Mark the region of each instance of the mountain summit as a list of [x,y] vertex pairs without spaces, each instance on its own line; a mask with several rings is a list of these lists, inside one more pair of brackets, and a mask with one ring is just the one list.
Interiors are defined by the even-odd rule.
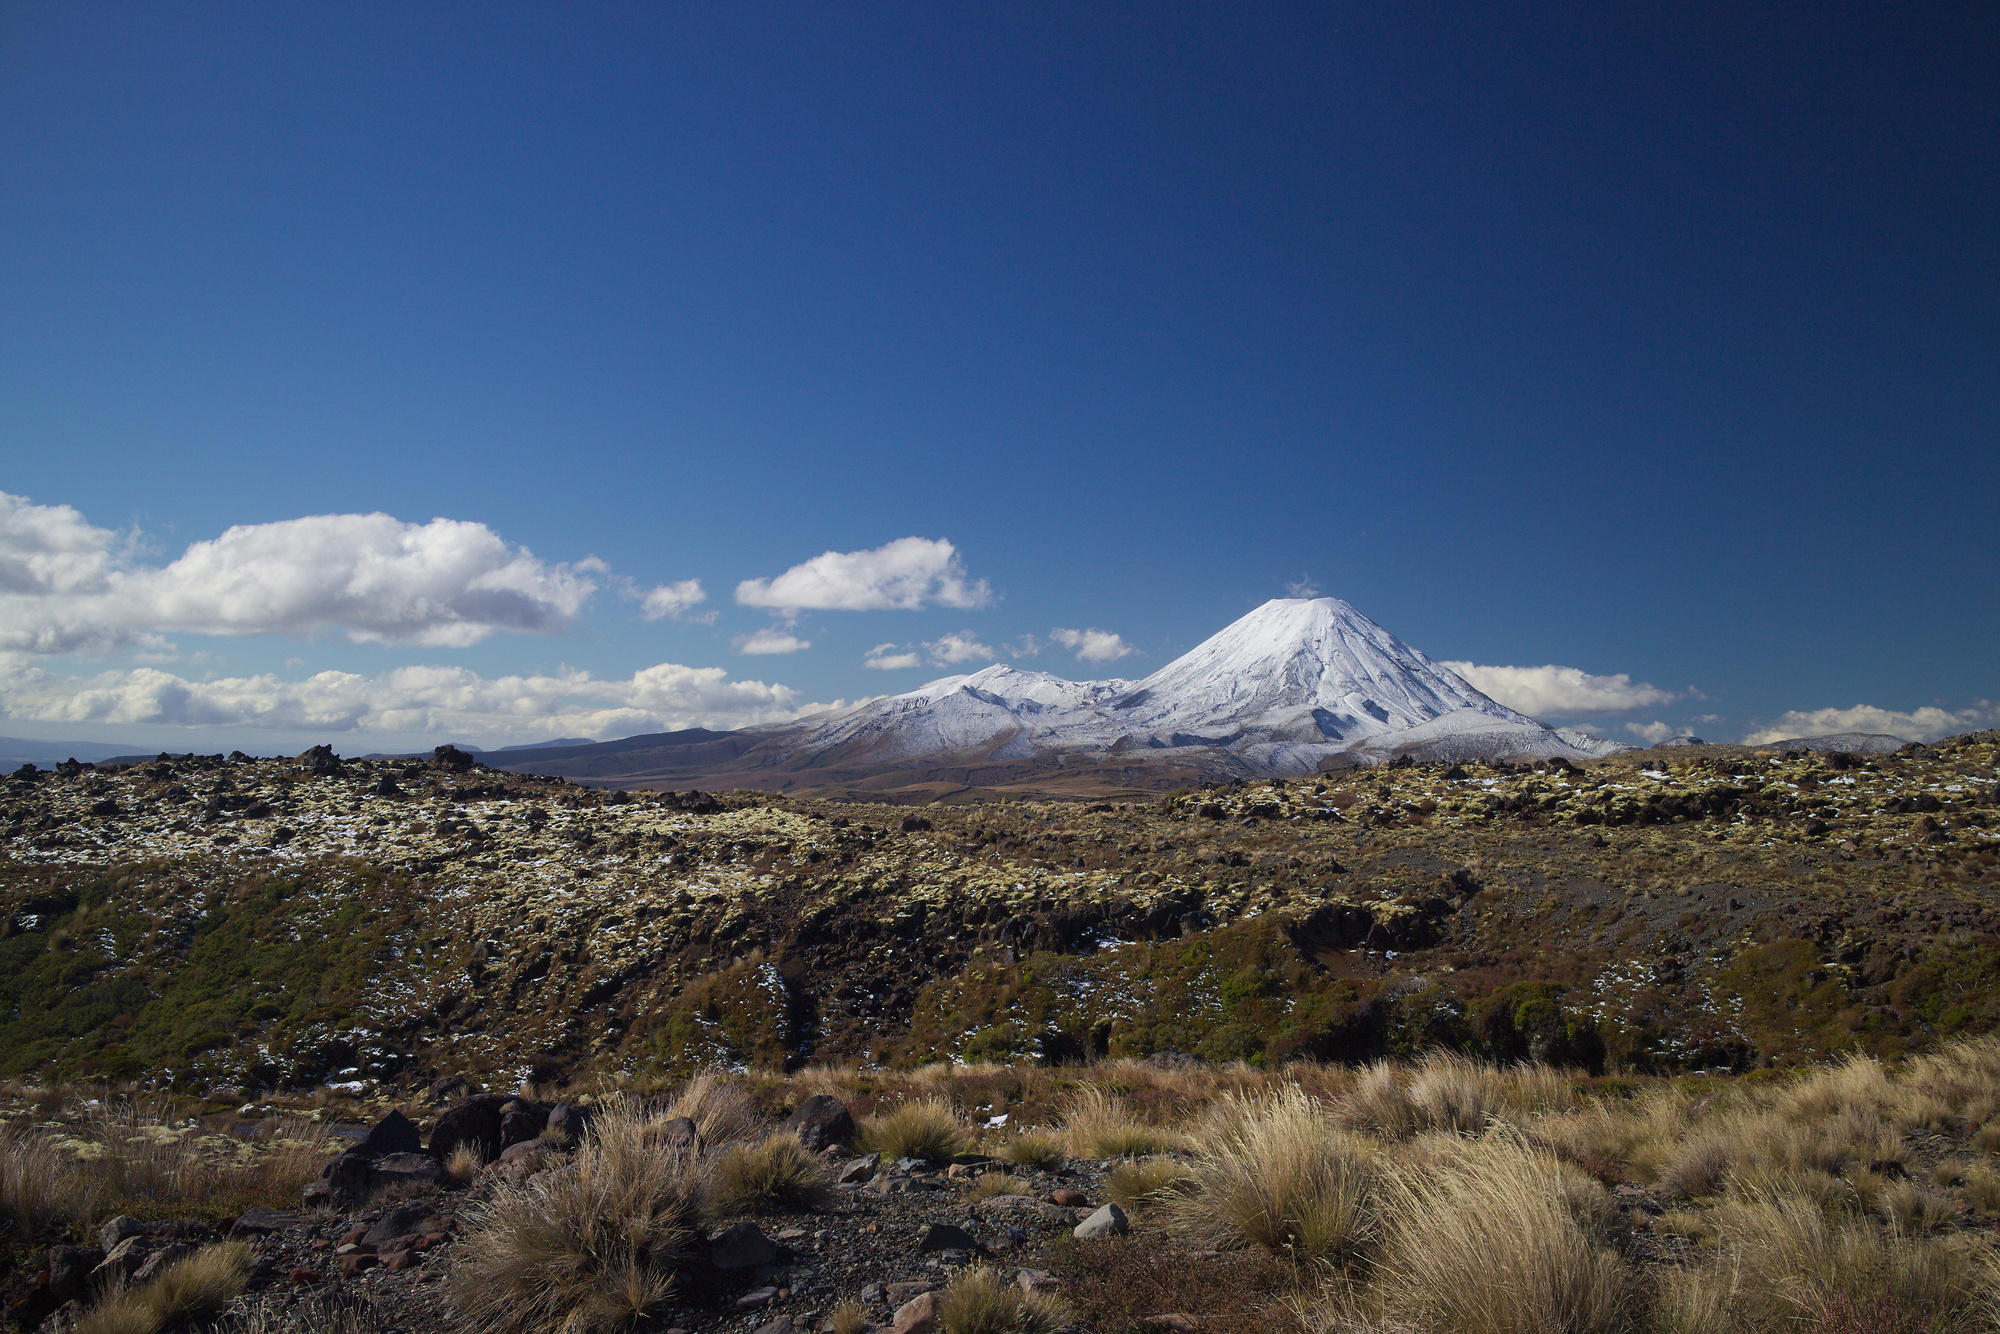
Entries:
[[1141,681],[1076,682],[1003,665],[931,682],[915,691],[756,730],[769,739],[757,747],[788,768],[860,763],[893,764],[950,756],[987,761],[1025,760],[1059,754],[1192,759],[1195,751],[1228,758],[1223,767],[1259,775],[1297,775],[1325,768],[1384,762],[1405,754],[1424,761],[1540,757],[1586,758],[1627,748],[1540,723],[1496,702],[1338,598],[1270,600]]

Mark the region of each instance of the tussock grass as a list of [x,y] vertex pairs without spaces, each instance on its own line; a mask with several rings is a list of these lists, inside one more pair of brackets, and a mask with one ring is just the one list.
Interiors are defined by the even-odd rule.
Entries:
[[776,1134],[760,1142],[734,1144],[722,1153],[715,1164],[715,1207],[723,1213],[767,1213],[820,1210],[830,1205],[834,1194],[831,1173],[821,1158],[805,1149],[796,1134]]
[[685,1117],[694,1123],[704,1145],[718,1146],[750,1137],[760,1129],[765,1120],[747,1089],[739,1082],[725,1075],[713,1072],[703,1072],[690,1080],[666,1110],[665,1119]]
[[884,1114],[864,1119],[859,1128],[860,1138],[868,1150],[880,1153],[885,1160],[912,1158],[934,1163],[944,1162],[965,1150],[969,1136],[948,1102],[938,1099],[924,1099],[906,1103]]
[[1143,1156],[1187,1149],[1191,1145],[1186,1134],[1142,1122],[1122,1106],[1105,1087],[1092,1085],[1079,1089],[1068,1102],[1064,1119],[1064,1136],[1072,1156],[1099,1159]]
[[452,1293],[468,1324],[502,1334],[536,1334],[552,1330],[588,1334],[625,1327],[664,1303],[712,1216],[711,1182],[706,1165],[666,1148],[645,1132],[653,1117],[627,1103],[599,1115],[596,1132],[569,1161],[518,1186],[500,1186],[488,1202],[473,1209],[458,1260],[451,1270]]
[[1721,1203],[1710,1216],[1718,1235],[1718,1253],[1710,1262],[1670,1273],[1663,1281],[1658,1302],[1659,1325],[1673,1334],[1701,1329],[1706,1334],[1772,1334],[1802,1328],[1918,1333],[1964,1328],[1975,1307],[1983,1276],[1969,1248],[1914,1241],[1869,1226],[1853,1213],[1825,1208],[1820,1201],[1774,1192],[1761,1192]]
[[147,1334],[211,1318],[244,1290],[251,1263],[250,1247],[238,1241],[207,1246],[168,1265],[150,1281],[137,1287],[114,1291],[100,1304],[83,1315],[76,1323],[75,1334]]
[[874,1326],[867,1308],[854,1298],[844,1298],[833,1307],[826,1318],[824,1328],[831,1334],[864,1334]]
[[1045,1292],[1023,1292],[990,1266],[977,1265],[959,1274],[937,1297],[937,1325],[942,1334],[1053,1334],[1069,1323],[1069,1313],[1062,1303]]
[[1155,1158],[1146,1160],[1122,1163],[1110,1173],[1105,1182],[1105,1195],[1111,1201],[1131,1212],[1168,1202],[1178,1187],[1189,1179],[1190,1171],[1186,1165],[1171,1158]]
[[1282,1089],[1259,1098],[1231,1094],[1213,1111],[1199,1138],[1205,1146],[1164,1208],[1176,1229],[1197,1241],[1222,1250],[1254,1246],[1290,1259],[1344,1264],[1358,1257],[1372,1241],[1378,1228],[1377,1197],[1380,1175],[1374,1147],[1340,1128],[1322,1108],[1297,1089]]
[[996,1156],[1015,1165],[1043,1170],[1054,1170],[1062,1167],[1067,1160],[1063,1142],[1054,1135],[1038,1131],[1027,1131],[1013,1137],[997,1150]]
[[1387,1229],[1375,1284],[1382,1309],[1401,1327],[1430,1334],[1611,1334],[1628,1328],[1635,1301],[1633,1275],[1607,1241],[1614,1210],[1604,1189],[1576,1168],[1509,1136],[1495,1136],[1442,1155],[1436,1164],[1405,1167],[1391,1174],[1385,1185]]
[[61,1221],[87,1221],[95,1214],[100,1191],[50,1137],[19,1124],[10,1124],[0,1135],[0,1222],[20,1235],[32,1235],[50,1223]]

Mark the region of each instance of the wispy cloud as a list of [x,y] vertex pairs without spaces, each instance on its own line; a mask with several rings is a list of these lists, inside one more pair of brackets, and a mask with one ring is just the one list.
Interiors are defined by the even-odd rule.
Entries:
[[739,653],[747,655],[786,655],[805,651],[811,647],[810,641],[774,627],[768,627],[738,638],[732,642]]
[[1664,722],[1655,721],[1647,723],[1626,723],[1623,729],[1649,745],[1656,745],[1673,736],[1680,734],[1679,730]]
[[986,605],[992,597],[988,583],[968,576],[951,542],[909,536],[874,549],[846,553],[827,551],[772,578],[743,580],[736,589],[736,602],[790,615],[805,610],[918,610],[928,606],[968,609]]
[[1636,682],[1627,674],[1593,675],[1573,667],[1550,665],[1530,667],[1480,665],[1469,662],[1451,661],[1440,664],[1497,702],[1532,716],[1614,712],[1662,705],[1683,697],[1683,693],[1666,690],[1645,682]]
[[921,666],[923,661],[921,653],[906,650],[904,646],[891,642],[876,645],[865,652],[863,663],[864,668],[884,670],[901,670]]

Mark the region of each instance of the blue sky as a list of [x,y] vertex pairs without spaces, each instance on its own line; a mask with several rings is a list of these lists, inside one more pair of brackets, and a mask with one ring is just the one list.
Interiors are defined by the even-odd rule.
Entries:
[[[1548,671],[1493,678],[1544,715],[1631,739],[1655,725],[1729,739],[1810,725],[1931,734],[2000,721],[1999,214],[1995,13],[1978,5],[1594,5],[122,5],[22,2],[0,23],[0,493],[0,731],[17,736],[273,750],[327,738],[344,750],[457,737],[485,744],[756,720],[1003,660],[1074,675],[1144,675],[1247,609],[1300,583],[1342,596],[1436,659]],[[746,606],[736,592],[822,555],[888,549],[832,568],[815,609]],[[692,580],[706,597],[675,612],[638,596]]]

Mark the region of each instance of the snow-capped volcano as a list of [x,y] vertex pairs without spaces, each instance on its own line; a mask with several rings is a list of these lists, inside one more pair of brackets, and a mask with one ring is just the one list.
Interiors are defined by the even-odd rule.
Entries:
[[1581,759],[1624,747],[1545,725],[1497,703],[1337,598],[1270,600],[1143,680],[1078,682],[1003,665],[932,682],[914,691],[760,730],[786,732],[783,747],[794,766],[855,762],[894,763],[953,754],[998,761],[1064,752],[1112,754],[1199,750],[1224,753],[1249,772],[1279,776],[1315,772],[1328,763],[1375,763],[1407,753],[1421,759],[1465,759],[1559,755]]

